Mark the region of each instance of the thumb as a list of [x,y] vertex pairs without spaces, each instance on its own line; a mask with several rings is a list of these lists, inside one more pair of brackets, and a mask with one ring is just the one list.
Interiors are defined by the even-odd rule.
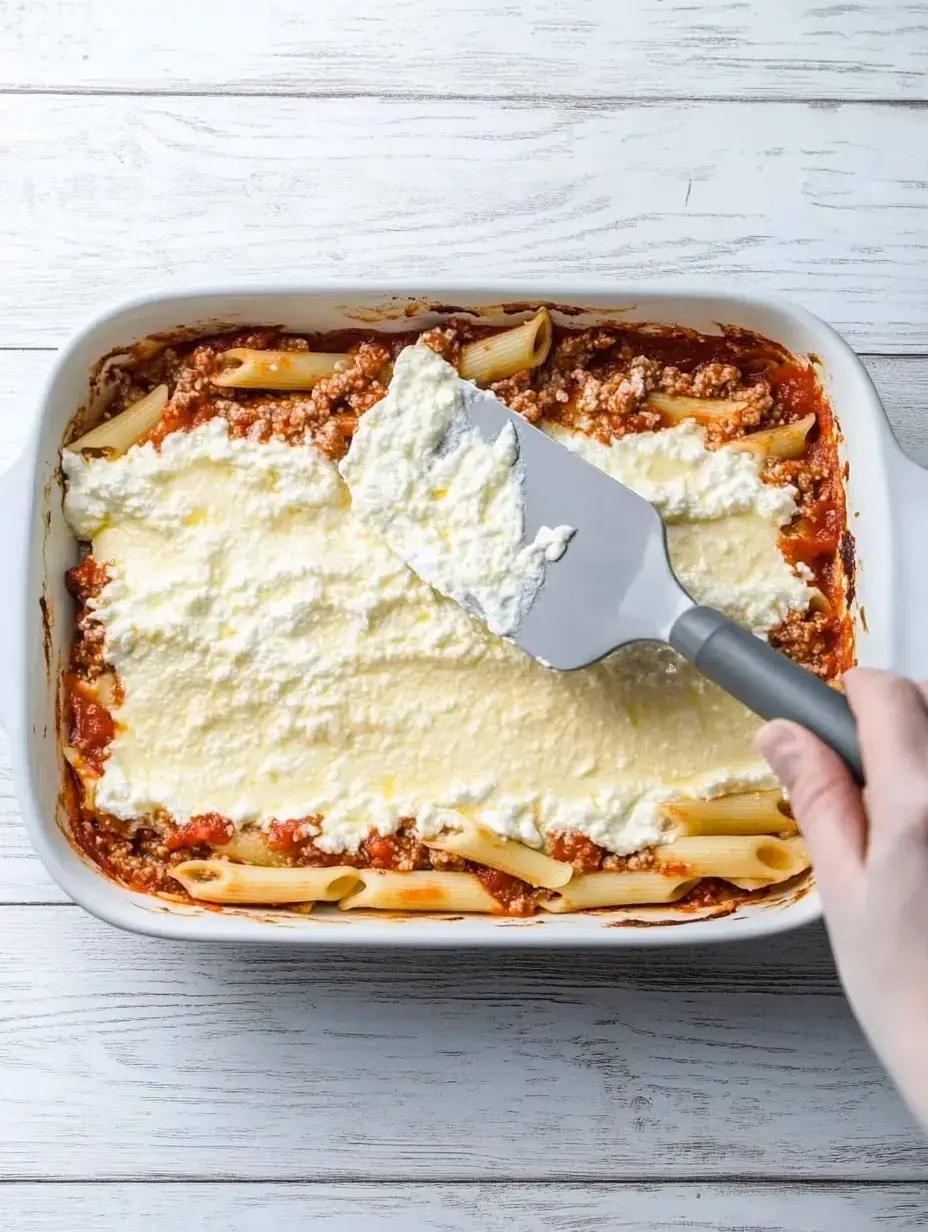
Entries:
[[779,719],[767,724],[757,736],[757,746],[785,788],[806,842],[824,898],[831,899],[832,894],[847,896],[849,880],[857,875],[862,867],[866,843],[866,816],[861,793],[841,758],[814,735],[798,724]]

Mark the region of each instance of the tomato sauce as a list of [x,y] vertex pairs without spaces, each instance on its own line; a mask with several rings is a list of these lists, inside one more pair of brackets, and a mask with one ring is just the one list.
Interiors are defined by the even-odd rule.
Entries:
[[72,674],[68,679],[71,714],[71,728],[70,743],[81,755],[85,763],[99,775],[103,773],[103,765],[108,754],[108,747],[115,733],[115,724],[110,712],[96,700],[90,688]]
[[[813,367],[794,358],[780,345],[748,331],[726,327],[719,335],[702,335],[681,327],[646,327],[606,322],[587,331],[555,326],[553,351],[545,365],[492,384],[493,392],[529,419],[569,419],[588,395],[593,398],[593,434],[603,438],[661,427],[638,385],[644,380],[672,395],[741,399],[750,411],[733,415],[719,434],[709,429],[709,446],[815,414],[816,422],[805,457],[766,464],[765,480],[791,484],[799,491],[799,513],[780,537],[785,559],[809,569],[824,599],[818,610],[794,614],[769,636],[772,644],[820,675],[831,680],[853,662],[853,642],[844,594],[853,588],[854,546],[847,524],[837,453],[837,427]],[[417,330],[392,333],[355,329],[296,337],[271,328],[253,328],[206,339],[179,341],[132,360],[125,389],[112,407],[114,413],[163,382],[171,386],[171,401],[151,441],[221,414],[228,419],[231,433],[303,441],[312,429],[314,443],[335,461],[344,455],[359,417],[383,395],[397,353],[420,336]],[[314,842],[319,817],[274,821],[267,829],[266,846],[283,864],[346,865],[396,870],[445,869],[473,872],[507,914],[531,914],[548,893],[509,875],[425,847],[409,820],[393,835],[370,834],[356,852],[324,853]],[[170,876],[170,865],[197,848],[221,848],[235,836],[230,820],[207,813],[179,826],[163,816],[131,831],[78,801],[75,828],[87,853],[120,879],[139,888],[182,892]],[[92,773],[100,776],[117,727],[112,714],[97,700],[90,681],[103,668],[102,633],[88,604],[109,580],[106,565],[89,556],[68,574],[68,586],[80,606],[71,673],[66,678],[71,741]],[[311,391],[275,392],[215,388],[210,381],[227,350],[236,346],[354,353],[356,369],[322,381]],[[648,867],[649,851],[616,858],[582,834],[561,834],[551,838],[549,853],[584,873],[606,868]],[[454,363],[462,345],[503,329],[462,314],[422,337]],[[724,882],[704,880],[683,901],[683,907],[736,904],[746,896]],[[601,401],[611,389],[617,390],[614,404]]]
[[211,847],[225,846],[234,835],[234,827],[231,821],[215,813],[193,816],[189,822],[179,825],[165,840],[165,846],[168,852],[173,852],[203,845]]

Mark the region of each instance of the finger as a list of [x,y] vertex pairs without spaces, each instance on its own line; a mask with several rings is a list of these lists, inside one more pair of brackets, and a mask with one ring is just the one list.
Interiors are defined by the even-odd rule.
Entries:
[[870,842],[876,845],[894,841],[901,833],[917,831],[924,834],[928,823],[928,706],[922,689],[915,683],[887,672],[857,668],[843,677],[847,696],[857,721],[867,788],[866,792],[871,820]]
[[866,846],[866,817],[861,793],[841,758],[816,737],[800,725],[783,720],[776,720],[764,726],[757,738],[758,747],[786,789],[794,813],[806,840],[826,907],[841,900],[847,901],[850,885],[861,874]]
[[876,777],[897,777],[902,764],[927,777],[926,769],[926,747],[928,743],[928,710],[922,686],[889,672],[870,668],[854,668],[843,676],[844,688],[857,722],[861,740],[868,784]]

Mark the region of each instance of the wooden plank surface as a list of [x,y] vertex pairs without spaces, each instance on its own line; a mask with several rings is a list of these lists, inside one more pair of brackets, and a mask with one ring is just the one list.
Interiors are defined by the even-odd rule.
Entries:
[[523,1180],[802,1178],[926,1181],[928,1150],[864,1042],[837,986],[823,934],[818,928],[758,945],[660,953],[515,955],[504,952],[338,954],[172,944],[118,933],[71,906],[0,909],[5,958],[0,971],[0,1177],[6,1179],[400,1180]]
[[634,4],[592,0],[534,0],[529,4],[500,4],[492,0],[433,0],[425,9],[418,0],[345,0],[301,5],[289,0],[269,0],[257,7],[248,0],[225,0],[220,15],[207,5],[174,0],[148,5],[83,0],[5,0],[0,47],[0,80],[10,89],[262,92],[333,94],[604,97],[720,97],[925,99],[928,80],[928,13],[918,0],[860,0],[846,4],[801,0],[696,3],[691,0],[639,0]]
[[[434,0],[424,21],[420,0],[250,3],[171,0],[149,7],[92,0],[5,0],[0,32],[0,467],[18,450],[51,352],[88,313],[115,299],[169,283],[331,277],[395,280],[422,276],[719,280],[738,289],[788,294],[832,321],[863,351],[904,447],[928,465],[928,170],[923,102],[928,101],[928,11],[919,0],[643,1],[632,6],[580,0]],[[820,927],[759,946],[649,955],[276,953],[163,943],[116,933],[65,902],[30,851],[11,792],[8,750],[0,739],[0,1195],[6,1228],[251,1230],[305,1228],[577,1229],[833,1232],[926,1226],[928,1151],[849,1016]]]
[[376,99],[59,97],[0,96],[0,213],[6,234],[0,290],[0,347],[56,345],[94,309],[132,293],[180,282],[265,281],[280,277],[394,280],[436,277],[678,281],[713,278],[737,290],[775,292],[797,299],[842,329],[859,349],[900,353],[928,349],[928,163],[923,110],[888,106],[695,103],[562,106]]
[[21,1232],[56,1232],[71,1228],[78,1211],[85,1227],[157,1232],[172,1226],[198,1232],[298,1232],[320,1225],[327,1232],[355,1232],[361,1226],[386,1232],[546,1232],[666,1232],[684,1227],[692,1232],[872,1232],[876,1228],[899,1232],[925,1227],[925,1189],[917,1185],[839,1185],[833,1186],[726,1184],[660,1185],[438,1185],[404,1182],[400,1184],[205,1184],[89,1185],[57,1184],[0,1186],[6,1226]]

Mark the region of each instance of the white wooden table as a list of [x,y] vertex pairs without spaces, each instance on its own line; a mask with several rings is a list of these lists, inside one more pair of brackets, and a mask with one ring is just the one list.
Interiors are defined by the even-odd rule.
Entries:
[[[905,447],[928,464],[928,10],[916,0],[741,0],[507,0],[160,0],[0,0],[0,462],[16,455],[52,352],[91,308],[172,281],[332,276],[711,278],[794,297],[835,323],[865,356]],[[928,1151],[851,1020],[820,928],[773,945],[662,954],[268,954],[146,941],[112,931],[67,902],[38,865],[20,828],[4,748],[0,768],[0,1221],[5,1229],[264,1230],[331,1229],[750,1229],[825,1232],[928,1227]]]

